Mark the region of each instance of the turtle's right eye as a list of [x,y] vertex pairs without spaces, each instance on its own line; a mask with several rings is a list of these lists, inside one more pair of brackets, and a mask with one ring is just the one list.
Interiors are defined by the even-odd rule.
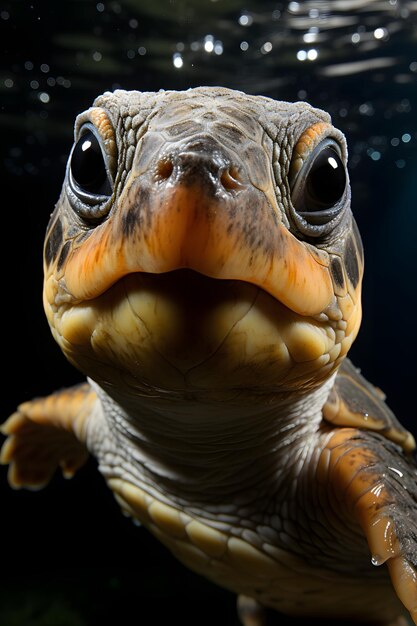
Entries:
[[104,148],[102,140],[92,124],[86,124],[81,130],[79,138],[72,150],[68,164],[68,179],[71,205],[85,220],[95,220],[102,217],[108,212],[113,190],[113,180],[109,168],[109,158]]
[[291,193],[292,209],[292,216],[298,230],[307,236],[314,237],[320,237],[329,233],[340,220],[349,201],[349,188],[347,170],[343,161],[342,152],[336,140],[328,136],[311,151],[306,150],[302,157],[298,156],[302,163],[293,181]]

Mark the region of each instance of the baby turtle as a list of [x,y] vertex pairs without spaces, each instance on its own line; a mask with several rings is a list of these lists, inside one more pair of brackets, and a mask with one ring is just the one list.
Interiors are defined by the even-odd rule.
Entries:
[[[8,463],[11,487],[44,487],[59,466],[67,477],[78,470],[91,452],[122,509],[142,523],[187,566],[230,590],[291,616],[389,624],[408,611],[417,625],[417,467],[412,455],[416,443],[385,404],[383,394],[364,379],[345,357],[361,325],[362,243],[351,212],[345,139],[326,113],[303,102],[287,103],[221,88],[199,88],[183,91],[105,93],[75,121],[75,143],[70,155],[62,193],[49,224],[44,249],[44,307],[53,334],[68,360],[89,377],[85,384],[22,404],[3,426],[2,463]],[[261,609],[252,616],[245,601],[240,604],[243,623],[261,623]]]

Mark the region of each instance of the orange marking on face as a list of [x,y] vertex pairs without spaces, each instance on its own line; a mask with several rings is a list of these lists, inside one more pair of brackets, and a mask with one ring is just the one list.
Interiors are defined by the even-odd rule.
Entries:
[[113,125],[108,116],[108,113],[103,109],[96,107],[89,109],[89,117],[93,125],[96,127],[100,134],[106,147],[106,151],[110,156],[115,157],[117,150]]
[[[85,300],[96,297],[125,275],[136,272],[161,273],[183,268],[191,269],[213,278],[242,280],[259,286],[294,311],[303,315],[313,315],[322,312],[333,298],[333,288],[328,268],[311,254],[308,246],[298,240],[281,224],[273,222],[270,205],[262,192],[255,190],[251,192],[259,206],[259,217],[253,218],[261,221],[259,237],[254,223],[254,236],[245,222],[245,206],[239,206],[240,214],[207,195],[200,185],[188,186],[180,184],[159,194],[152,194],[146,206],[136,206],[131,197],[111,218],[96,229],[68,259],[65,270],[66,286],[75,299]],[[127,212],[131,221],[126,231]],[[250,195],[246,202],[250,203],[253,199]]]
[[294,149],[293,153],[290,176],[295,176],[301,168],[307,154],[311,153],[314,148],[320,141],[326,130],[333,128],[330,123],[318,122],[305,131],[298,141]]

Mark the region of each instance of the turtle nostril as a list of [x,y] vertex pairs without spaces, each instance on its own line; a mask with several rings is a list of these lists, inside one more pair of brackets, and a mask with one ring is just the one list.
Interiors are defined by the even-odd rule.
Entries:
[[241,185],[239,173],[237,168],[232,166],[221,173],[220,181],[224,188],[228,191],[238,189]]
[[163,180],[169,179],[173,171],[174,167],[173,163],[169,158],[164,158],[159,160],[157,164],[157,170],[156,168],[157,177]]

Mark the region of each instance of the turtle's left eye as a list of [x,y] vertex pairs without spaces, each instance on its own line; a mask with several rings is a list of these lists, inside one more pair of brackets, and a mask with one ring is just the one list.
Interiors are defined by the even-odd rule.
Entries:
[[104,157],[99,141],[94,132],[87,130],[80,138],[73,149],[70,160],[70,168],[72,181],[77,186],[80,191],[88,194],[101,196],[111,194],[111,187]]
[[98,140],[92,131],[87,131],[79,140],[75,146],[71,158],[71,171],[72,179],[81,190],[90,194],[99,195],[109,195],[111,191],[103,155]]
[[327,138],[318,145],[306,159],[297,175],[293,188],[291,197],[294,210],[294,216],[301,231],[313,236],[320,236],[330,229],[325,226],[330,224],[343,210],[347,187],[347,174],[338,145],[333,139]]
[[71,203],[78,214],[86,220],[95,220],[103,217],[108,211],[113,191],[113,181],[110,173],[109,160],[100,137],[92,124],[87,124],[80,130],[80,135],[73,148],[68,163],[68,171],[69,195]]

